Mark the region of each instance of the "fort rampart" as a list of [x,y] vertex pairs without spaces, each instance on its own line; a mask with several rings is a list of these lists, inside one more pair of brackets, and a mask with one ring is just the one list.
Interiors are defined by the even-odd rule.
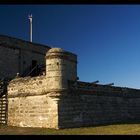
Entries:
[[60,128],[78,127],[87,126],[92,126],[104,124],[131,122],[140,121],[140,90],[133,89],[129,88],[124,88],[93,83],[78,81],[77,76],[77,57],[76,55],[58,48],[52,48],[47,52],[46,57],[46,75],[37,77],[32,77],[18,78],[14,79],[9,83],[8,90],[8,125],[24,127],[42,127],[59,129]]

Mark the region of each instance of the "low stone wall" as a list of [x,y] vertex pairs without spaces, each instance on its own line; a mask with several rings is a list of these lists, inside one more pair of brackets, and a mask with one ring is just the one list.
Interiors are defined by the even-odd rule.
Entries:
[[46,93],[45,94],[46,89],[45,82],[46,84],[46,80],[44,76],[40,76],[42,77],[29,78],[31,77],[23,78],[19,78],[12,81],[10,83],[8,87],[8,125],[24,127],[42,127],[53,128],[57,128],[58,121],[57,108],[57,102]]
[[44,75],[40,77],[36,77],[32,78],[31,77],[23,78],[19,78],[11,81],[8,87],[8,125],[24,127],[36,127],[57,128],[55,129],[61,128],[80,127],[89,126],[93,126],[105,124],[110,124],[119,122],[120,123],[128,122],[132,121],[133,122],[140,121],[140,90],[130,89],[129,88],[111,87],[101,85],[90,87],[84,86],[80,87],[69,87],[69,89],[64,91],[59,90],[55,91],[49,91],[47,88],[47,79]]
[[86,126],[94,126],[104,124],[110,124],[119,122],[120,123],[128,122],[132,121],[133,122],[140,121],[140,91],[136,90],[128,89],[123,92],[118,93],[108,92],[102,92],[102,89],[100,92],[93,89],[94,90],[86,90],[86,88],[82,90],[80,89],[68,91],[70,93],[62,97],[59,101],[58,107],[59,123],[59,128],[79,127]]
[[8,97],[12,97],[10,96],[14,97],[19,96],[17,97],[24,96],[28,96],[37,95],[44,94],[44,91],[45,93],[47,87],[46,85],[47,81],[46,83],[46,77],[44,76],[37,76],[39,77],[34,77],[30,78],[32,77],[21,78],[17,78],[11,81],[8,87]]

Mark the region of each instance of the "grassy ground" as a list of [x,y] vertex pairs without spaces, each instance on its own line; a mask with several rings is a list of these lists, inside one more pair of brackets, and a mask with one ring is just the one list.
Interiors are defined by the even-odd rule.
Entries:
[[105,126],[91,127],[79,128],[65,129],[57,130],[53,129],[37,128],[23,128],[7,126],[0,126],[0,135],[140,135],[140,124],[121,124],[119,125],[111,125]]

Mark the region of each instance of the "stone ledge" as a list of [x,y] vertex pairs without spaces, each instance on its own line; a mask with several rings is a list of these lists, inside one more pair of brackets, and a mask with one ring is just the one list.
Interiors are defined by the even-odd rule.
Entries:
[[51,90],[38,93],[32,92],[34,93],[30,93],[28,92],[29,93],[24,93],[20,92],[14,93],[8,95],[8,98],[20,97],[35,96],[46,95],[50,97],[55,97],[64,96],[65,95],[66,97],[68,90],[66,89],[61,89],[63,90],[57,89],[53,90]]

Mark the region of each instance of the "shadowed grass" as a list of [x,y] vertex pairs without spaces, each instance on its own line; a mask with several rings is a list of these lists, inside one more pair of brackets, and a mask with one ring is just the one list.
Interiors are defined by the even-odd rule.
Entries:
[[0,135],[140,135],[140,124],[119,124],[115,125],[102,126],[94,127],[85,127],[81,128],[63,129],[57,130],[53,129],[39,128],[28,128],[30,127],[24,128],[19,127],[5,126],[0,126]]

